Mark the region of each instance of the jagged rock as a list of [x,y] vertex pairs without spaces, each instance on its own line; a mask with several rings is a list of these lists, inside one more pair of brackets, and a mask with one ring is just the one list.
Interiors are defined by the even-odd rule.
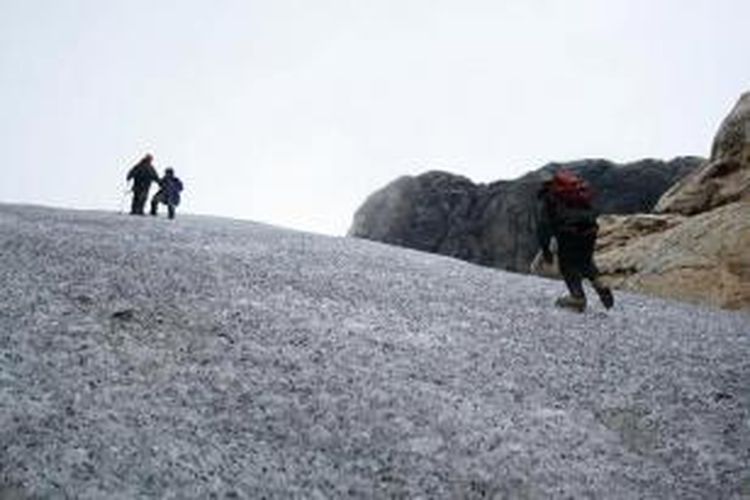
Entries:
[[667,188],[701,164],[703,159],[685,156],[668,162],[645,160],[625,165],[618,165],[605,160],[588,160],[566,163],[553,163],[513,181],[501,181],[489,184],[475,184],[467,178],[444,172],[430,172],[414,177],[401,177],[370,196],[355,214],[349,235],[455,257],[479,264],[523,272],[527,271],[536,251],[536,194],[540,185],[542,172],[565,168],[578,172],[598,190],[597,207],[603,214],[624,214],[650,211]]
[[616,287],[727,308],[750,308],[750,185],[750,93],[745,93],[720,127],[713,143],[711,159],[664,194],[655,209],[660,215],[638,215],[616,218],[601,218],[597,260],[606,280]]
[[637,214],[628,216],[612,215],[601,216],[598,220],[600,227],[596,245],[598,252],[602,253],[626,246],[636,239],[663,232],[681,223],[685,218],[684,216],[669,214]]
[[713,143],[711,157],[704,165],[676,184],[662,197],[655,209],[658,213],[678,213],[689,215],[703,212],[722,205],[744,199],[750,199],[750,91],[743,95],[730,113],[722,123]]
[[355,215],[350,235],[437,253],[446,253],[453,239],[452,235],[472,233],[472,228],[465,223],[471,218],[471,209],[477,198],[477,186],[467,178],[444,172],[433,171],[416,177],[405,176],[398,179],[369,197],[366,203],[368,209],[359,209]]
[[737,202],[692,217],[640,215],[601,219],[602,236],[598,244],[597,262],[607,281],[614,287],[693,302],[733,309],[750,308],[750,202]]

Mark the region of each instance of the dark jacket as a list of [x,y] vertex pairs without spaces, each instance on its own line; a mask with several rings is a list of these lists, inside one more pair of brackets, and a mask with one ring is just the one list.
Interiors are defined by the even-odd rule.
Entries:
[[148,162],[143,160],[135,165],[129,172],[126,179],[129,180],[133,179],[133,189],[136,191],[147,191],[150,186],[151,182],[159,182],[159,178],[157,173],[153,166]]
[[169,174],[167,174],[159,181],[161,198],[162,202],[170,205],[177,206],[180,202],[180,194],[183,189],[183,185],[179,178]]
[[550,241],[553,236],[558,240],[586,239],[595,238],[598,228],[597,219],[598,213],[591,205],[571,207],[555,196],[548,186],[543,186],[537,195],[539,200],[539,210],[537,220],[537,234],[539,243],[543,252],[548,253]]

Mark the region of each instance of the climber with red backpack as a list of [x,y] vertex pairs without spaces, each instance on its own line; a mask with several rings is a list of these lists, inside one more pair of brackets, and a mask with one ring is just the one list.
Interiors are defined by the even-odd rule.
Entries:
[[608,309],[614,305],[614,299],[611,290],[601,282],[598,270],[593,260],[594,249],[598,230],[597,213],[593,206],[593,191],[588,183],[570,170],[561,169],[545,179],[538,194],[540,202],[538,218],[538,238],[545,262],[552,262],[553,256],[549,246],[553,236],[556,240],[559,268],[569,292],[568,296],[561,297],[556,302],[557,306],[583,312],[586,307],[586,296],[581,282],[584,278],[589,280],[597,293],[603,305]]

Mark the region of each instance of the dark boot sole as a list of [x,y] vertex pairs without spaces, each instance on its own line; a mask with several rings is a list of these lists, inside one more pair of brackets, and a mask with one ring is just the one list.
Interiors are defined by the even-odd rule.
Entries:
[[595,289],[602,303],[606,309],[611,309],[614,304],[614,299],[613,294],[610,288],[601,288]]

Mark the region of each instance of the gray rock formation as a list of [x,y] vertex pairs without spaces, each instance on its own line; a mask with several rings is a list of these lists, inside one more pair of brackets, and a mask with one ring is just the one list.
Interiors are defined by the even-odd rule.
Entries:
[[578,172],[597,189],[597,206],[604,214],[627,214],[651,210],[665,190],[700,164],[702,159],[685,156],[668,162],[645,160],[621,166],[605,160],[587,160],[568,163],[553,163],[513,181],[501,181],[489,184],[475,184],[467,178],[444,172],[430,172],[414,177],[401,177],[370,196],[355,214],[349,235],[455,257],[475,263],[517,271],[526,271],[537,249],[535,238],[536,224],[535,211],[541,173],[564,167]]

